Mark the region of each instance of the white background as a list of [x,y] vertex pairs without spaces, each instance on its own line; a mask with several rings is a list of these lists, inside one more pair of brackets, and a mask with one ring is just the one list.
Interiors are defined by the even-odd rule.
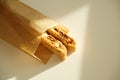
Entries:
[[75,39],[77,43],[77,47],[76,52],[69,56],[66,61],[62,62],[60,62],[58,58],[54,55],[50,60],[47,65],[42,64],[37,61],[24,53],[1,40],[0,41],[0,80],[120,80],[120,0],[21,0],[26,4],[27,4],[33,8],[46,15],[69,28],[71,32],[71,37],[72,35]]

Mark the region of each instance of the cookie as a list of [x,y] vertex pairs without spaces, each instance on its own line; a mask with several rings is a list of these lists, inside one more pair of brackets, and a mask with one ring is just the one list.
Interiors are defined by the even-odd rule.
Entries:
[[71,37],[67,35],[67,33],[62,30],[58,27],[53,27],[55,28],[51,28],[47,30],[47,33],[50,34],[59,40],[67,47],[68,51],[68,52],[72,53],[71,52],[75,51],[75,46],[76,44],[74,40],[73,41],[73,37],[72,39]]
[[65,46],[64,47],[63,43],[58,40],[51,35],[47,34],[48,33],[43,33],[41,37],[41,43],[51,51],[57,55],[59,57],[60,57],[61,60],[65,60],[67,56],[67,50]]

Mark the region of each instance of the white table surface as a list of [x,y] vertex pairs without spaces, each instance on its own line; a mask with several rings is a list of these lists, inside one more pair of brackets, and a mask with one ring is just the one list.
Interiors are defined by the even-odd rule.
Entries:
[[60,62],[58,58],[54,55],[50,60],[47,65],[45,65],[40,63],[23,52],[15,48],[2,40],[0,40],[0,80],[120,80],[120,0],[21,0],[26,4],[27,4],[37,10],[48,16],[69,28],[71,32],[71,36],[75,38],[77,43],[77,47],[76,52],[69,56],[66,61],[62,62]]

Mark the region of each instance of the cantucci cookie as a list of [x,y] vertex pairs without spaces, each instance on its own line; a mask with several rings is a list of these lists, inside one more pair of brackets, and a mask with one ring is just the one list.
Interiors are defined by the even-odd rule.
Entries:
[[45,46],[51,51],[54,53],[58,56],[59,56],[61,60],[65,60],[67,56],[67,50],[65,46],[58,40],[51,35],[50,35],[46,33],[44,33],[43,35],[42,33],[41,39],[41,43]]
[[47,30],[47,33],[51,34],[53,36],[59,40],[67,47],[68,51],[68,52],[72,53],[71,52],[75,51],[75,44],[76,44],[74,40],[73,41],[73,37],[72,39],[71,37],[67,35],[67,33],[62,30],[60,29],[62,28],[56,27],[55,28],[51,28]]
[[59,25],[52,27],[60,30],[63,32],[68,33],[69,31],[69,29],[62,25]]

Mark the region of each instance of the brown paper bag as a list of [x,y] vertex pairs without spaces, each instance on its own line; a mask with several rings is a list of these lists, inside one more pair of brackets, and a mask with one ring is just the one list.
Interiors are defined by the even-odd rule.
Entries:
[[52,20],[42,14],[27,6],[21,2],[16,0],[4,0],[4,3],[2,0],[2,4],[0,6],[0,38],[4,40],[10,44],[18,48],[32,56],[38,60],[42,60],[45,63],[47,63],[50,58],[52,54],[49,50],[40,43],[40,38],[41,34],[45,32],[48,28],[56,26],[59,26],[59,24]]

